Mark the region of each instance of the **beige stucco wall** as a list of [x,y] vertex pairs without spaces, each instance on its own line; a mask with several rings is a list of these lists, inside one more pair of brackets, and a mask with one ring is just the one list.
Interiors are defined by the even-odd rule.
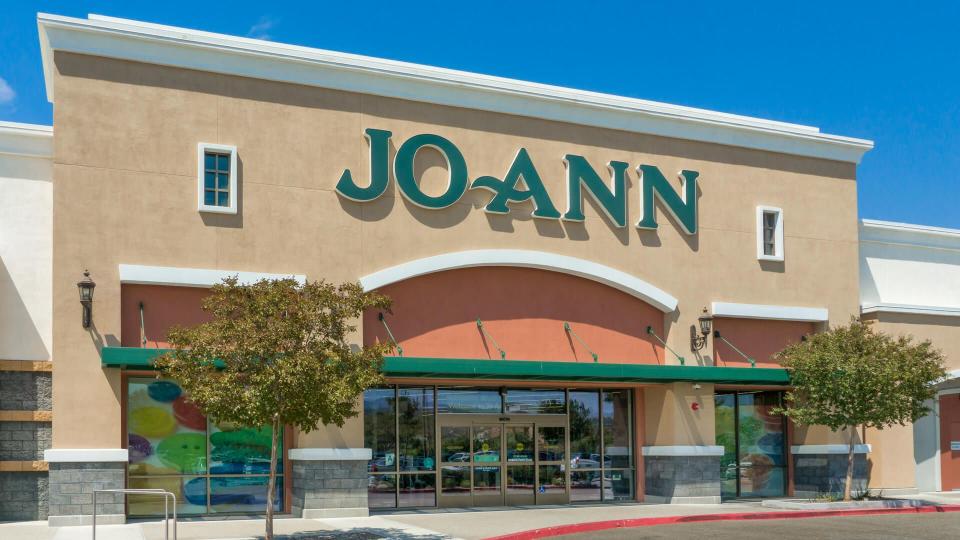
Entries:
[[[866,442],[873,444],[874,451],[871,456],[872,472],[871,487],[877,489],[911,487],[916,485],[915,467],[909,466],[915,459],[915,450],[912,424],[906,426],[895,426],[882,430],[867,430]],[[897,336],[912,336],[916,341],[929,340],[944,356],[946,369],[950,371],[960,369],[960,319],[945,316],[895,313],[873,313],[865,316],[864,320],[873,321],[873,329]]]
[[[691,383],[679,382],[665,385],[648,386],[643,390],[644,436],[646,446],[681,445],[692,445],[699,446],[715,444],[715,418],[714,385],[705,383],[697,390]],[[698,404],[695,411],[693,404]]]
[[896,336],[904,335],[911,336],[917,341],[928,340],[942,353],[945,359],[945,367],[948,371],[960,369],[960,318],[947,316],[891,313],[874,313],[864,316],[864,320],[873,321],[874,329]]
[[[711,301],[827,307],[833,322],[841,322],[857,311],[857,245],[855,165],[779,154],[227,76],[59,53],[55,57],[54,260],[54,357],[59,360],[54,380],[54,446],[61,448],[117,447],[121,442],[118,373],[100,369],[97,346],[115,343],[120,333],[118,263],[306,274],[310,279],[349,280],[413,259],[459,250],[486,248],[534,249],[592,260],[632,274],[678,297],[679,310],[665,317],[668,344],[692,360],[688,329]],[[380,200],[364,204],[343,200],[332,189],[345,167],[360,181],[368,179],[368,148],[362,133],[368,127],[392,130],[394,149],[410,136],[430,131],[452,140],[466,156],[470,178],[490,174],[502,177],[520,146],[528,150],[556,206],[563,212],[565,197],[564,153],[583,154],[601,175],[610,159],[657,166],[672,180],[681,168],[700,171],[699,235],[686,237],[661,208],[658,231],[639,231],[632,226],[640,216],[636,172],[630,172],[629,227],[614,229],[587,197],[585,223],[531,220],[528,207],[518,207],[508,216],[492,216],[478,209],[490,195],[471,191],[457,204],[442,211],[420,209],[398,196],[394,183]],[[240,212],[237,216],[205,215],[196,211],[196,143],[236,144],[241,165]],[[759,263],[755,254],[755,208],[759,203],[784,208],[786,263]],[[80,328],[75,284],[85,266],[97,282],[93,332]],[[426,190],[443,175],[425,153]],[[712,427],[700,434],[704,444],[713,444]],[[700,414],[712,416],[712,400],[706,400]]]

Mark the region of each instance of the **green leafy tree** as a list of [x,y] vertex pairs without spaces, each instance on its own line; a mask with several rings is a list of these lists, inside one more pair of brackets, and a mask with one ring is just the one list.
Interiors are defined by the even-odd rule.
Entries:
[[872,330],[871,325],[852,318],[850,324],[809,336],[806,341],[791,345],[778,354],[777,358],[790,374],[792,389],[786,393],[784,407],[777,410],[801,424],[826,426],[835,431],[848,429],[849,439],[848,459],[843,500],[850,501],[857,427],[882,428],[912,423],[931,412],[924,403],[935,396],[934,384],[945,376],[942,354],[928,341],[916,343],[909,337],[894,337]]
[[174,328],[167,336],[173,350],[158,359],[157,365],[163,375],[176,380],[199,408],[216,422],[270,428],[270,459],[266,514],[266,539],[272,540],[279,430],[289,424],[306,433],[323,424],[344,425],[345,419],[357,415],[356,404],[364,389],[382,382],[381,363],[387,347],[379,345],[353,349],[347,340],[356,329],[352,322],[368,308],[388,309],[390,302],[385,296],[364,291],[359,284],[349,283],[337,286],[323,281],[300,284],[295,279],[263,280],[247,285],[239,284],[236,276],[214,286],[201,308],[211,316],[211,320],[191,328]]

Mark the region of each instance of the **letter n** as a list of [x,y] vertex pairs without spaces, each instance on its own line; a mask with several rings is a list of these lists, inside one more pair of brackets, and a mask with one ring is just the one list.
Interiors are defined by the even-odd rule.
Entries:
[[567,154],[564,159],[567,170],[567,212],[563,215],[563,219],[573,221],[584,221],[585,217],[583,213],[583,190],[586,190],[616,226],[621,228],[626,226],[627,204],[625,192],[625,173],[628,167],[627,163],[615,161],[608,162],[611,175],[611,184],[608,188],[600,177],[582,156]]
[[697,234],[697,180],[699,173],[695,171],[684,170],[680,172],[681,185],[680,194],[676,192],[657,167],[649,165],[640,165],[637,169],[640,174],[641,216],[636,228],[654,229],[658,227],[655,210],[655,198],[659,199],[666,208],[676,220],[687,235]]

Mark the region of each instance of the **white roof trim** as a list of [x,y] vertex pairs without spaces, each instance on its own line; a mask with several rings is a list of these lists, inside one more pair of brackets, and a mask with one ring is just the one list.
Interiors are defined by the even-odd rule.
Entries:
[[94,15],[82,19],[41,13],[37,16],[48,100],[54,101],[52,51],[56,50],[349,91],[614,129],[855,163],[874,145],[871,141],[821,133],[818,128],[717,112],[441,68],[128,20]]
[[674,311],[678,303],[676,298],[662,290],[630,274],[596,263],[572,257],[537,251],[502,249],[488,249],[456,252],[419,259],[378,271],[362,277],[360,281],[365,290],[372,290],[407,279],[441,271],[471,267],[498,266],[533,268],[570,274],[592,280],[615,288],[640,299],[667,313]]
[[956,229],[915,224],[876,220],[864,219],[860,221],[864,228],[879,230],[890,230],[925,234],[946,236],[960,238],[960,229]]
[[49,159],[53,157],[53,130],[51,126],[28,124],[4,121],[0,121],[0,154]]
[[305,275],[268,273],[231,270],[205,269],[119,264],[120,283],[196,287],[209,287],[222,282],[225,277],[237,276],[241,284],[250,284],[263,279],[274,279],[293,278],[303,284],[306,279]]
[[64,463],[68,462],[81,463],[116,462],[128,462],[128,449],[48,449],[44,451],[44,461],[51,463]]
[[873,220],[861,220],[859,231],[860,244],[869,244],[905,246],[916,248],[921,248],[956,251],[960,250],[960,230],[948,228],[902,223]]
[[[823,445],[795,445],[791,446],[791,453],[798,455],[825,454],[848,454],[849,448],[847,444],[825,444]],[[854,454],[866,454],[871,452],[872,448],[870,444],[856,444],[854,447]]]
[[861,305],[861,314],[878,313],[900,313],[926,315],[934,315],[950,317],[960,317],[960,308],[956,307],[945,307],[884,303],[870,303]]
[[711,308],[713,316],[718,317],[776,320],[817,322],[823,322],[828,320],[828,308],[817,308],[790,306],[713,302]]
[[723,456],[725,447],[712,445],[708,446],[665,445],[661,446],[646,446],[642,447],[642,456]]

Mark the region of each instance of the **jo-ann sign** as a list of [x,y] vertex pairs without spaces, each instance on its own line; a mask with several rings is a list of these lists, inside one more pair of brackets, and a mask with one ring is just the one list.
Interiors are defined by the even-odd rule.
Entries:
[[[550,199],[539,174],[525,149],[521,148],[503,177],[483,176],[470,180],[464,156],[450,140],[435,134],[419,134],[408,139],[399,148],[393,160],[393,173],[402,194],[412,203],[427,209],[443,209],[457,202],[468,189],[486,189],[494,194],[485,207],[485,211],[498,214],[508,214],[510,204],[531,200],[535,210],[532,215],[538,218],[583,221],[583,193],[588,193],[617,227],[627,227],[626,175],[630,164],[611,160],[607,165],[610,175],[609,186],[582,156],[568,154],[563,158],[566,166],[567,202],[566,212],[561,213]],[[686,234],[694,235],[697,231],[697,171],[680,171],[681,187],[679,195],[656,166],[640,164],[636,169],[639,174],[641,213],[636,228],[657,229],[654,202],[656,197],[669,210]],[[359,202],[367,202],[377,199],[387,190],[389,182],[389,143],[392,132],[369,128],[364,131],[369,143],[371,178],[365,186],[357,185],[349,170],[344,171],[336,187],[337,192],[345,198]],[[427,195],[421,190],[415,174],[414,163],[417,152],[424,147],[434,148],[447,160],[449,177],[446,190],[438,196]]]

